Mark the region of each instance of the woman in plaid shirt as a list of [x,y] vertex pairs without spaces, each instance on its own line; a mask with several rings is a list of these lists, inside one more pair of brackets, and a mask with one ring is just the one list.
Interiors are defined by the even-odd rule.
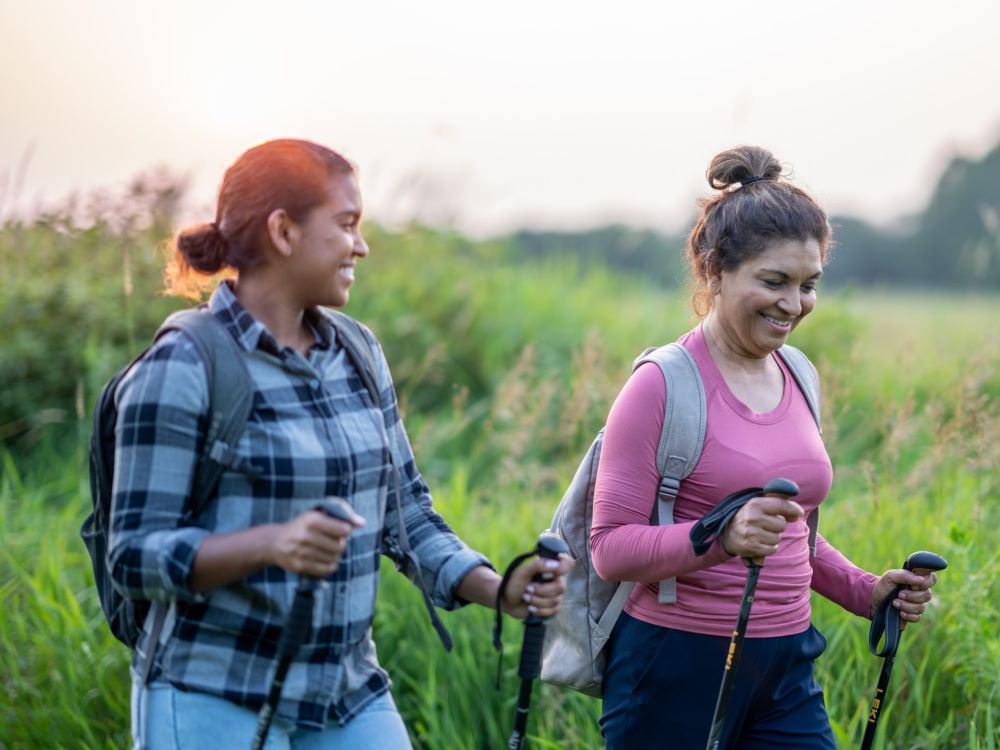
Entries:
[[[190,293],[220,271],[234,272],[214,290],[208,306],[242,349],[253,383],[253,411],[236,450],[252,474],[228,470],[220,481],[217,498],[189,523],[181,524],[206,428],[208,389],[206,371],[193,343],[177,330],[162,337],[119,386],[110,565],[116,585],[129,596],[168,603],[166,622],[156,645],[145,631],[133,659],[132,725],[136,748],[248,748],[270,683],[277,643],[300,575],[322,578],[309,635],[291,665],[269,741],[290,748],[407,748],[410,744],[371,639],[380,554],[397,529],[396,504],[387,502],[392,464],[400,471],[402,519],[433,603],[448,610],[472,601],[492,608],[500,580],[487,559],[462,543],[432,508],[431,496],[418,471],[399,413],[390,373],[375,336],[363,329],[375,356],[381,407],[375,404],[320,307],[347,304],[356,264],[370,252],[360,232],[362,203],[353,166],[336,152],[306,141],[277,140],[249,149],[227,170],[219,194],[215,221],[180,231],[168,276],[172,292]],[[516,571],[502,603],[510,616],[554,615],[561,601],[568,561],[535,560]],[[311,509],[328,495],[346,498],[354,514],[349,524]],[[136,666],[152,646],[153,657],[145,684]],[[539,573],[553,574],[547,584],[530,582]]]

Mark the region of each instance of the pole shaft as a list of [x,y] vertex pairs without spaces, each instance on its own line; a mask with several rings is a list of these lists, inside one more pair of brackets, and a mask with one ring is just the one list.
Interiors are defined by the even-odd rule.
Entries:
[[750,562],[737,624],[730,642],[723,674],[706,748],[708,750],[719,750],[722,732],[725,724],[726,713],[734,682],[735,672],[741,652],[760,569],[758,565]]
[[[508,744],[508,750],[522,750],[524,743],[533,684],[533,680],[539,676],[545,632],[545,619],[535,614],[530,614],[525,618],[520,661],[518,671],[521,681],[512,730]],[[546,533],[540,537],[535,551],[542,558],[557,560],[560,554],[569,552],[565,543],[556,536]],[[536,582],[543,582],[551,579],[552,573],[538,573],[531,579]]]
[[513,727],[508,746],[508,750],[523,750],[527,721],[533,685],[533,678],[522,678],[519,690],[517,705],[514,716]]
[[865,732],[860,750],[868,750],[872,747],[879,719],[884,708],[886,700],[885,696],[894,663],[894,655],[889,655],[884,660],[876,690],[869,712]]
[[251,750],[261,750],[267,738],[271,724],[279,702],[284,683],[292,661],[308,631],[312,614],[315,588],[318,584],[317,580],[303,577],[300,581],[285,625],[278,644],[278,660],[267,698],[258,715],[258,724]]

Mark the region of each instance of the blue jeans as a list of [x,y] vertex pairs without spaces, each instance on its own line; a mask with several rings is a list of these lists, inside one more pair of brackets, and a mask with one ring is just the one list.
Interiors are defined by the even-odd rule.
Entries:
[[[255,712],[218,697],[202,693],[181,691],[169,685],[156,685],[140,689],[133,682],[132,695],[132,716],[133,750],[248,750],[256,731],[257,717]],[[277,718],[273,721],[264,750],[380,750],[384,748],[408,750],[411,746],[406,729],[390,693],[385,693],[368,706],[343,728],[332,722],[322,731],[297,729],[290,722]]]
[[[601,728],[609,750],[668,747],[672,750],[705,750],[730,639],[684,632],[648,624],[623,613],[612,632],[605,676]],[[837,750],[821,690],[813,675],[813,661],[824,651],[826,643],[821,633],[811,625],[805,632],[785,637],[746,639],[736,671],[720,745],[728,750]]]

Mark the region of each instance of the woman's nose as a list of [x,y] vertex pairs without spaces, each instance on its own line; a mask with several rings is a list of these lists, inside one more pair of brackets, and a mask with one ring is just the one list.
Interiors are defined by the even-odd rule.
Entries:
[[800,315],[803,308],[802,293],[797,289],[782,296],[778,303],[779,308],[785,313],[794,316]]

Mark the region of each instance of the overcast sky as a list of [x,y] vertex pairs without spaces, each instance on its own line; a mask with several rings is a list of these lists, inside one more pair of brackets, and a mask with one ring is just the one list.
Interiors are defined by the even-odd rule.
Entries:
[[521,226],[576,227],[616,220],[674,230],[687,224],[697,196],[707,191],[703,170],[715,152],[742,142],[768,146],[829,209],[885,222],[923,207],[943,166],[954,153],[977,157],[1000,140],[1000,2],[759,0],[706,2],[458,1],[195,2],[0,0],[0,216],[95,187],[117,188],[144,169],[163,164],[191,177],[193,201],[210,207],[225,167],[246,147],[272,137],[306,137],[339,149],[359,165],[368,214],[391,222],[414,215],[481,235]]

